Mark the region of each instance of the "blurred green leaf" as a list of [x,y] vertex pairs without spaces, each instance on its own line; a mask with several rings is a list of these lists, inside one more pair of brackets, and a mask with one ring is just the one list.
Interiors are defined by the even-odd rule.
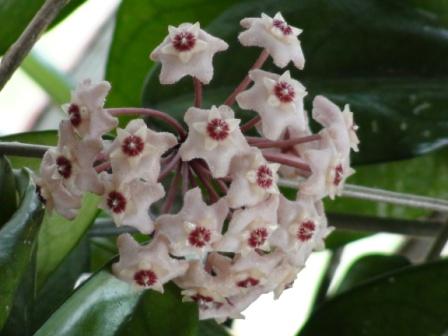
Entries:
[[230,334],[224,326],[219,324],[213,320],[206,320],[204,321],[200,321],[199,324],[199,330],[197,335],[200,336],[230,336]]
[[[371,233],[360,232],[348,230],[343,230],[337,229],[328,236],[325,241],[325,247],[328,249],[334,250],[341,247],[346,245],[354,241],[365,238],[371,235]],[[330,224],[331,226],[331,221]]]
[[380,276],[382,276],[388,273],[411,265],[408,259],[403,256],[397,255],[392,255],[373,254],[369,255],[363,256],[353,262],[353,263],[347,271],[344,277],[337,288],[336,293],[338,294],[355,287]]
[[112,258],[118,254],[118,250],[115,242],[117,237],[110,238],[98,237],[94,238],[90,238],[90,271],[95,272],[104,267]]
[[47,211],[44,218],[39,236],[39,245],[37,257],[37,287],[39,290],[49,276],[59,265],[63,261],[65,257],[79,242],[93,222],[98,212],[98,205],[101,199],[97,196],[92,194],[86,194],[83,200],[83,203],[78,215],[74,220],[70,221],[55,213],[50,216]]
[[141,1],[123,0],[117,15],[115,32],[109,55],[106,73],[106,78],[112,83],[113,89],[108,98],[108,104],[112,106],[139,106],[141,102],[141,92],[146,75],[154,63],[148,59],[149,53],[161,42],[168,32],[168,25],[177,25],[184,22],[193,22],[200,21],[204,26],[230,5],[239,2],[235,0],[210,1],[204,0],[181,0],[174,2],[158,1]]
[[19,207],[9,221],[4,225],[0,231],[0,274],[2,274],[2,282],[0,288],[0,331],[3,326],[10,312],[17,289],[29,265],[36,242],[39,229],[42,218],[43,212],[40,202],[35,191],[35,186],[28,171],[23,169],[17,177],[16,183],[20,201]]
[[[240,2],[226,11],[207,27],[207,31],[227,41],[230,45],[230,51],[225,55],[216,57],[215,76],[210,86],[205,88],[205,107],[211,104],[209,96],[213,97],[213,103],[219,105],[239,82],[255,60],[261,49],[241,47],[237,41],[237,35],[241,30],[239,22],[243,17],[259,16],[262,11],[272,15],[280,9],[288,22],[303,29],[301,39],[307,61],[304,72],[294,71],[294,75],[308,87],[309,95],[307,99],[308,111],[313,95],[326,94],[341,106],[350,103],[357,122],[360,126],[361,150],[353,158],[355,163],[363,163],[394,160],[422,154],[448,143],[448,120],[446,111],[448,106],[448,62],[448,27],[437,12],[423,11],[410,2],[396,0],[384,2],[372,0],[359,1],[353,0],[313,0],[291,1],[264,0],[252,3]],[[193,101],[191,79],[187,78],[175,86],[160,86],[158,79],[158,70],[151,72],[143,96],[144,105],[162,109],[180,117]],[[283,72],[268,64],[266,69]],[[244,115],[254,115],[253,111],[245,111]],[[443,9],[448,11],[448,2]]]
[[446,280],[448,276],[448,260],[418,266],[408,267],[388,274],[347,291],[329,300],[317,309],[312,315],[299,334],[301,336],[332,335],[337,331],[337,336],[351,336],[355,335],[376,336],[417,336],[440,335],[445,334],[448,329],[448,316],[445,312],[448,308],[448,289],[446,285]]
[[2,156],[0,156],[0,200],[1,209],[0,214],[0,228],[5,224],[17,209],[18,203],[15,180],[14,174],[11,167],[10,163],[8,159]]

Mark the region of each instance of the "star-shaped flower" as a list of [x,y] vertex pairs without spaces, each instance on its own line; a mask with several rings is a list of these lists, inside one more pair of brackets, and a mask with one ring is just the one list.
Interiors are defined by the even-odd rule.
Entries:
[[176,137],[169,133],[161,132],[156,132],[148,128],[142,119],[135,119],[128,123],[125,129],[117,128],[117,137],[109,149],[113,172],[122,182],[132,180],[136,178],[142,178],[149,182],[156,182],[160,172],[160,161],[162,154],[177,143]]
[[170,250],[173,255],[190,259],[203,259],[209,251],[213,250],[213,244],[221,238],[221,233],[223,224],[228,212],[228,208],[226,200],[222,199],[212,205],[208,206],[202,199],[201,191],[198,187],[187,192],[184,197],[184,203],[182,208],[178,214],[174,215],[169,214],[160,216],[156,222],[157,230],[158,234],[165,236],[170,242]]
[[307,94],[304,86],[298,81],[291,79],[289,71],[286,71],[282,76],[257,69],[249,72],[249,76],[254,81],[254,85],[248,90],[240,93],[236,98],[239,105],[242,108],[256,111],[260,115],[262,124],[262,132],[263,136],[271,140],[278,140],[288,127],[293,127],[303,131],[306,127],[306,122],[303,104],[303,99]]
[[160,183],[152,183],[137,179],[124,183],[112,174],[102,173],[100,176],[105,186],[105,190],[101,207],[112,215],[114,221],[117,226],[129,226],[137,228],[141,233],[149,234],[153,232],[154,227],[153,222],[149,214],[149,209],[152,204],[162,198],[165,193],[163,187]]
[[141,246],[130,234],[123,234],[118,237],[118,246],[120,258],[118,262],[112,265],[112,270],[117,277],[140,288],[144,289],[149,288],[163,293],[163,284],[173,279],[183,275],[188,269],[188,262],[171,258],[168,252],[167,242],[162,238],[154,239],[147,245]]
[[298,69],[303,69],[305,62],[304,56],[301,47],[300,42],[297,37],[302,31],[295,27],[288,25],[280,13],[278,13],[272,18],[263,13],[260,18],[246,18],[241,21],[241,26],[247,30],[241,33],[238,37],[242,45],[247,46],[255,46],[263,48],[272,56],[275,65],[281,68],[285,67],[291,60]]
[[109,83],[104,81],[94,84],[89,80],[83,80],[71,94],[71,102],[63,106],[63,108],[68,115],[71,123],[79,135],[83,138],[90,138],[95,139],[99,138],[104,134],[114,128],[118,125],[118,119],[111,116],[108,112],[103,109],[105,99],[111,87]]
[[296,266],[304,266],[305,262],[313,250],[320,250],[324,248],[324,240],[332,230],[332,228],[328,228],[326,219],[323,213],[319,212],[314,201],[308,198],[303,198],[297,201],[290,201],[281,196],[278,214],[278,229],[272,234],[270,242],[274,246],[276,246],[285,252],[290,263]]
[[267,200],[252,207],[248,207],[234,212],[228,228],[221,241],[216,244],[216,251],[240,253],[244,255],[254,251],[270,251],[269,239],[272,233],[277,227],[277,212],[279,201],[277,195],[272,195]]
[[292,265],[285,259],[271,272],[267,282],[269,290],[274,292],[274,299],[278,299],[281,295],[284,290],[291,288],[298,274],[303,268],[303,266],[298,266]]
[[205,84],[209,83],[213,76],[213,66],[212,61],[215,53],[226,50],[229,46],[226,42],[207,33],[201,29],[198,22],[194,24],[188,23],[183,23],[178,27],[168,26],[169,34],[159,46],[151,53],[150,58],[162,64],[161,72],[159,77],[162,84],[172,84],[178,81],[184,76],[189,75],[196,78]]
[[207,163],[211,172],[215,178],[227,176],[231,160],[235,156],[241,154],[248,150],[249,146],[238,126],[240,122],[240,119],[235,119],[233,110],[227,106],[223,105],[218,108],[214,106],[209,110],[191,107],[186,113],[184,119],[189,128],[189,133],[187,139],[181,146],[179,150],[182,160],[187,161],[198,158],[204,159]]

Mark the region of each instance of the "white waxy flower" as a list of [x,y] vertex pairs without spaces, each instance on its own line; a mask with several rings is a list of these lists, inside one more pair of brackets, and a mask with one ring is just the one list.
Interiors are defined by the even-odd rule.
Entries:
[[135,119],[128,123],[125,129],[117,128],[117,137],[109,149],[113,172],[118,178],[122,182],[140,178],[150,182],[156,182],[160,172],[160,161],[162,154],[177,143],[176,137],[169,133],[161,132],[156,132],[148,128],[142,119]]
[[298,69],[303,69],[305,63],[305,59],[302,51],[300,42],[297,37],[302,31],[295,27],[289,25],[279,12],[272,18],[263,13],[260,18],[246,18],[241,21],[241,27],[248,29],[241,33],[238,38],[243,46],[256,46],[266,49],[273,59],[275,65],[281,68],[286,67],[291,60]]
[[240,253],[244,255],[254,251],[270,251],[269,239],[272,233],[277,227],[277,212],[279,200],[277,195],[272,195],[267,200],[252,207],[248,207],[234,212],[228,228],[221,241],[216,244],[216,250],[223,252],[233,252]]
[[248,150],[249,146],[239,127],[240,120],[234,118],[234,113],[232,109],[227,106],[223,105],[218,108],[214,106],[209,110],[202,109],[191,107],[186,113],[184,118],[189,127],[189,131],[187,139],[181,146],[179,150],[182,160],[187,161],[198,158],[204,159],[215,178],[223,177],[228,174],[230,164],[233,157],[243,153]]
[[161,238],[152,240],[148,245],[141,246],[130,234],[126,234],[118,236],[118,246],[120,258],[118,262],[112,265],[112,270],[117,277],[140,288],[144,289],[149,288],[163,293],[163,285],[173,279],[183,275],[188,270],[188,262],[171,258],[168,252],[167,242]]
[[165,193],[163,187],[160,183],[152,183],[137,179],[123,183],[113,175],[109,175],[103,172],[100,176],[104,183],[105,189],[103,196],[103,201],[100,207],[112,215],[114,221],[117,226],[129,226],[134,227],[143,233],[148,234],[152,233],[154,229],[153,222],[149,214],[149,209],[152,204],[162,198]]
[[104,81],[94,84],[89,80],[83,80],[72,93],[70,103],[63,106],[63,108],[68,115],[71,123],[79,135],[83,138],[90,138],[95,139],[99,138],[104,134],[114,128],[118,125],[118,119],[111,116],[108,112],[103,109],[105,99],[111,87],[109,83]]
[[329,142],[327,147],[315,150],[308,150],[303,153],[303,158],[305,162],[309,164],[311,170],[311,174],[300,186],[300,195],[302,195],[316,199],[321,199],[328,195],[332,199],[334,199],[336,195],[341,195],[345,181],[345,180],[355,172],[350,166],[348,157],[343,157],[336,151],[331,142]]
[[285,260],[276,267],[274,268],[269,277],[266,285],[269,289],[269,290],[274,292],[274,299],[278,299],[281,295],[284,290],[291,288],[298,274],[303,268],[303,266],[298,266],[292,265],[286,260]]
[[213,244],[221,238],[221,233],[223,224],[228,212],[227,200],[223,199],[209,206],[203,201],[200,189],[196,188],[187,192],[184,197],[184,203],[182,208],[178,214],[174,215],[169,214],[160,216],[156,221],[157,233],[166,237],[170,242],[170,250],[173,255],[190,259],[203,259],[209,251],[213,250]]
[[327,227],[327,221],[323,213],[319,212],[314,201],[308,198],[304,198],[297,201],[290,201],[281,196],[278,214],[278,229],[272,234],[270,243],[283,251],[292,265],[297,266],[304,266],[305,262],[313,250],[320,250],[324,248],[324,240],[333,229]]
[[289,71],[286,71],[282,76],[257,69],[249,72],[250,78],[254,81],[254,85],[248,90],[240,93],[236,98],[239,105],[242,108],[256,111],[261,117],[261,127],[263,136],[271,140],[278,140],[289,126],[299,130],[306,130],[307,124],[303,104],[303,100],[307,93],[304,86],[298,81],[291,79]]
[[339,108],[339,107],[324,96],[315,96],[313,103],[313,110],[312,112],[313,118],[326,128],[322,131],[329,134],[329,136],[334,143],[337,151],[344,157],[348,157],[351,147],[354,151],[358,151],[359,140],[356,133],[358,127],[353,120],[353,114],[350,110],[348,105],[345,105],[343,113]]
[[178,81],[184,76],[189,75],[196,78],[205,84],[209,83],[213,76],[213,58],[215,53],[226,50],[229,46],[226,42],[207,33],[201,29],[198,22],[194,24],[188,23],[183,23],[178,27],[168,26],[169,34],[159,46],[151,53],[150,58],[161,63],[162,67],[160,75],[160,82],[163,84],[172,84]]

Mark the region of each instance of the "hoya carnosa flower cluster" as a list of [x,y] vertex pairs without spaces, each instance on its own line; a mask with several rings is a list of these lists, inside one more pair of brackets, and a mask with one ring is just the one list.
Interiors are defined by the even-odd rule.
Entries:
[[[276,298],[291,285],[312,251],[324,248],[324,239],[330,233],[321,199],[327,196],[333,198],[341,192],[346,178],[352,174],[349,157],[351,149],[358,150],[358,140],[352,114],[347,105],[343,110],[323,96],[314,97],[312,116],[322,127],[320,133],[312,134],[308,124],[309,117],[304,109],[305,87],[285,69],[279,74],[259,70],[270,55],[275,65],[284,68],[290,63],[301,70],[305,66],[298,36],[302,30],[290,26],[279,13],[272,18],[264,14],[259,18],[247,18],[240,21],[245,30],[238,37],[243,46],[255,46],[264,48],[251,71],[224,103],[202,107],[202,86],[213,78],[213,55],[228,48],[226,43],[202,30],[198,23],[169,27],[169,34],[151,54],[152,59],[162,64],[160,78],[161,84],[172,84],[186,76],[193,76],[195,95],[194,104],[185,113],[184,120],[187,127],[161,111],[145,108],[125,108],[105,109],[102,105],[111,86],[106,82],[94,84],[89,81],[82,82],[73,93],[71,102],[65,108],[69,118],[60,124],[59,145],[45,153],[37,183],[39,193],[48,210],[54,210],[67,218],[74,218],[80,209],[82,196],[86,191],[102,196],[101,208],[108,212],[118,226],[132,227],[149,238],[149,244],[138,244],[129,233],[118,237],[120,259],[112,268],[119,278],[141,288],[148,288],[163,292],[163,284],[173,280],[183,291],[184,300],[197,302],[201,319],[213,318],[219,321],[241,317],[241,312],[260,295],[272,291]],[[171,126],[178,134],[159,132],[149,128],[143,119],[134,119],[123,129],[117,128],[115,140],[104,140],[103,135],[118,126],[117,115],[138,115],[161,120]],[[279,175],[297,177],[298,191],[296,200],[288,200],[281,193],[277,184]],[[247,113],[258,114],[244,125],[231,108],[235,102]],[[181,209],[173,214],[172,209],[176,199],[183,199]],[[244,134],[254,127],[259,131],[259,138]]]

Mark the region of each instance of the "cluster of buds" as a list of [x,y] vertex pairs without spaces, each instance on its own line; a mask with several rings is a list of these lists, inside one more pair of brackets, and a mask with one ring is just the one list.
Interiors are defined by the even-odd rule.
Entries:
[[[357,150],[358,140],[352,114],[347,105],[343,110],[323,96],[314,97],[312,116],[322,127],[319,133],[312,135],[303,102],[307,93],[304,86],[286,71],[281,75],[259,70],[270,55],[274,64],[283,69],[290,63],[301,70],[305,66],[298,36],[302,31],[287,24],[280,13],[271,18],[263,14],[260,18],[245,18],[240,24],[246,29],[238,37],[243,46],[255,46],[264,48],[248,75],[222,105],[202,108],[202,85],[213,79],[213,55],[228,48],[225,42],[203,31],[198,24],[185,23],[177,27],[169,27],[169,35],[149,56],[162,64],[160,78],[161,84],[173,84],[188,75],[192,77],[195,94],[194,105],[185,112],[184,120],[188,128],[161,111],[144,108],[124,108],[104,109],[103,104],[110,87],[107,82],[93,83],[85,80],[73,93],[71,101],[65,108],[69,118],[60,123],[59,145],[45,153],[37,183],[39,195],[49,211],[53,209],[67,218],[74,218],[80,209],[82,196],[86,191],[102,196],[101,208],[110,214],[117,226],[129,226],[148,236],[149,243],[141,245],[129,233],[118,237],[119,260],[112,268],[117,277],[140,288],[148,288],[162,292],[165,282],[174,281],[182,290],[184,300],[197,302],[201,319],[213,318],[221,322],[228,318],[239,318],[246,307],[263,293],[274,292],[275,298],[291,285],[312,251],[324,248],[324,239],[330,233],[321,199],[327,196],[332,198],[341,192],[346,178],[352,174],[349,158],[350,150]],[[118,126],[117,116],[134,114],[164,121],[176,131],[176,135],[150,129],[142,119],[132,119],[124,129],[117,128],[115,140],[106,140],[104,135]],[[288,200],[281,194],[277,182],[280,175],[297,179],[298,192],[295,200]],[[241,109],[255,111],[258,115],[242,126],[231,107],[236,102]],[[184,195],[180,211],[172,213],[178,195]],[[257,137],[244,135],[255,127],[261,136]]]

